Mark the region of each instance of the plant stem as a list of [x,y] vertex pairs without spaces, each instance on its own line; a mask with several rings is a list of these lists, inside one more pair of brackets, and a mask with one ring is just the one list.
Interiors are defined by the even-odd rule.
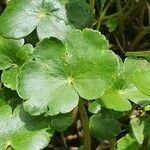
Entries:
[[103,143],[101,143],[96,150],[103,150]]
[[91,150],[91,140],[89,126],[89,122],[87,114],[85,108],[84,104],[83,99],[80,99],[79,104],[79,112],[82,126],[83,130],[83,140],[84,150]]
[[129,56],[142,57],[150,57],[150,50],[146,50],[148,51],[143,51],[131,52],[127,52],[126,51],[125,56]]
[[148,143],[149,141],[149,137],[148,137],[146,138],[145,138],[143,142],[140,150],[146,150],[147,148]]
[[95,0],[90,0],[90,5],[92,10],[94,11]]
[[66,149],[68,147],[65,139],[64,134],[65,133],[61,132],[61,137],[63,141],[63,143]]
[[117,140],[113,139],[111,140],[110,141],[110,150],[115,150],[116,148],[116,141]]
[[130,50],[136,49],[135,48],[137,45],[141,40],[144,36],[150,32],[150,25],[147,27],[139,33],[135,39],[132,43],[130,47]]
[[109,1],[105,8],[104,7],[104,11],[102,7],[100,8],[99,12],[99,16],[98,21],[97,30],[99,30],[100,29],[103,18],[105,15],[107,11],[111,4],[111,1]]
[[[122,8],[121,1],[120,0],[116,0],[117,8],[119,13],[118,17],[119,21],[119,25],[120,31],[122,38],[122,45],[121,48],[122,46],[122,51],[124,51],[125,47],[125,42],[124,29],[124,17]],[[120,43],[120,42],[119,41],[119,43]]]

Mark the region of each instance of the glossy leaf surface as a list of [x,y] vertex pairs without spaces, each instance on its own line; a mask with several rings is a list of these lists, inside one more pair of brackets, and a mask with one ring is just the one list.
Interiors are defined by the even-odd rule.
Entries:
[[3,70],[2,75],[2,81],[6,87],[11,88],[13,90],[17,89],[16,88],[16,77],[18,73],[19,69],[23,64],[33,58],[32,57],[33,48],[30,44],[22,45],[24,44],[24,40],[20,40],[6,39],[2,37],[0,37],[0,70]]
[[[59,113],[66,113],[70,111],[78,105],[79,96],[80,96],[88,100],[94,99],[100,97],[104,92],[107,89],[111,86],[116,77],[118,73],[118,57],[112,52],[108,50],[108,46],[107,42],[103,36],[98,32],[88,29],[82,30],[82,32],[78,30],[71,32],[66,40],[63,45],[61,41],[54,39],[46,39],[39,43],[36,48],[34,52],[34,57],[36,61],[27,63],[22,67],[21,72],[18,77],[18,92],[20,96],[24,99],[29,99],[24,103],[24,107],[26,111],[33,115],[38,115],[47,112],[47,115],[55,115]],[[47,107],[49,108],[47,111]]]
[[17,150],[39,150],[45,148],[48,144],[50,140],[50,138],[53,134],[53,132],[48,126],[48,120],[43,118],[35,118],[31,117],[26,113],[23,110],[21,106],[17,107],[14,111],[13,114],[10,106],[5,105],[0,108],[0,123],[1,121],[0,128],[1,128],[0,133],[0,149],[5,149],[10,146],[14,149]]
[[36,28],[37,28],[37,32],[39,39],[43,39],[43,38],[52,36],[56,37],[60,39],[63,39],[65,35],[66,27],[65,20],[66,22],[66,13],[64,5],[60,4],[59,0],[12,0],[8,5],[6,9],[0,18],[1,23],[0,24],[0,33],[6,37],[13,38],[20,38],[24,37],[28,35]]

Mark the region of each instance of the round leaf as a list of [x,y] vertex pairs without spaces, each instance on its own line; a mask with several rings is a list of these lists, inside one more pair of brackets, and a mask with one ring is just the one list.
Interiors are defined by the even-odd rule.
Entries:
[[28,100],[24,103],[24,107],[26,111],[33,115],[38,115],[47,111],[47,115],[55,115],[59,113],[66,113],[70,111],[78,105],[79,97],[80,96],[88,100],[94,99],[100,97],[104,92],[107,89],[111,86],[116,77],[118,73],[118,57],[112,52],[108,50],[108,46],[107,42],[103,36],[98,32],[88,29],[81,31],[77,30],[70,33],[64,44],[60,41],[54,38],[46,39],[39,43],[35,49],[34,54],[35,62],[31,62],[26,64],[21,68],[21,72],[18,76],[18,93],[22,98]]
[[20,38],[24,37],[28,35],[36,28],[37,28],[37,32],[40,39],[51,36],[54,36],[61,39],[65,36],[64,35],[66,28],[65,26],[66,16],[66,12],[64,6],[60,4],[58,0],[18,0],[12,0],[8,5],[6,9],[0,18],[1,23],[0,26],[0,33],[5,36],[11,38]]
[[21,106],[17,107],[14,111],[13,114],[10,106],[5,105],[0,108],[0,123],[1,121],[0,128],[0,149],[5,149],[10,146],[14,149],[17,150],[39,150],[44,148],[48,145],[51,135],[52,137],[53,132],[48,126],[48,120],[41,117],[41,118],[30,117],[27,113],[24,112]]

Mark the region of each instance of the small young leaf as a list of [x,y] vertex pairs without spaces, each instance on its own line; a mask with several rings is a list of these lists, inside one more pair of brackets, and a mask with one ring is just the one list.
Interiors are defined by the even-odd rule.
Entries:
[[97,114],[101,109],[101,108],[100,104],[96,101],[95,101],[91,103],[88,108],[88,111],[94,114]]
[[140,150],[140,147],[136,140],[133,138],[128,134],[122,138],[118,141],[117,148],[117,150]]
[[110,88],[112,89],[110,89],[106,92],[105,93],[101,98],[97,99],[97,102],[103,106],[107,108],[116,110],[117,111],[126,111],[131,109],[131,105],[129,101],[125,98],[122,90],[116,89]]
[[107,27],[109,32],[112,32],[116,30],[117,26],[117,20],[113,18],[108,19],[105,23],[105,24]]
[[1,76],[2,82],[4,83],[5,87],[10,88],[13,90],[17,89],[16,88],[16,77],[18,73],[18,66],[13,66],[9,68],[5,70],[4,70]]
[[7,88],[12,88],[10,89],[15,90],[16,88],[16,77],[18,73],[19,68],[26,62],[30,60],[32,58],[31,56],[33,51],[33,47],[29,44],[27,44],[23,46],[23,40],[20,40],[6,39],[2,37],[0,37],[0,58],[1,56],[0,63],[0,70],[3,70],[2,77],[2,81]]
[[131,120],[130,123],[132,130],[132,132],[135,138],[139,144],[142,144],[144,139],[144,122],[140,122],[142,121],[138,118],[135,118]]
[[10,145],[13,149],[18,150],[39,150],[45,148],[48,144],[53,134],[53,130],[48,127],[48,119],[44,119],[43,117],[34,118],[36,117],[31,117],[26,113],[23,110],[21,106],[19,106],[15,109],[13,113],[12,112],[11,107],[7,105],[0,107],[0,132],[0,149],[7,149]]

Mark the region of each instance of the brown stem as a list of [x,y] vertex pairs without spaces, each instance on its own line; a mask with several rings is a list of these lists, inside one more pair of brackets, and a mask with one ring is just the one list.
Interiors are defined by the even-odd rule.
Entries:
[[84,104],[83,99],[80,99],[79,104],[79,112],[82,126],[83,130],[83,140],[84,150],[91,150],[91,139],[89,127],[89,122],[87,114],[85,108]]

